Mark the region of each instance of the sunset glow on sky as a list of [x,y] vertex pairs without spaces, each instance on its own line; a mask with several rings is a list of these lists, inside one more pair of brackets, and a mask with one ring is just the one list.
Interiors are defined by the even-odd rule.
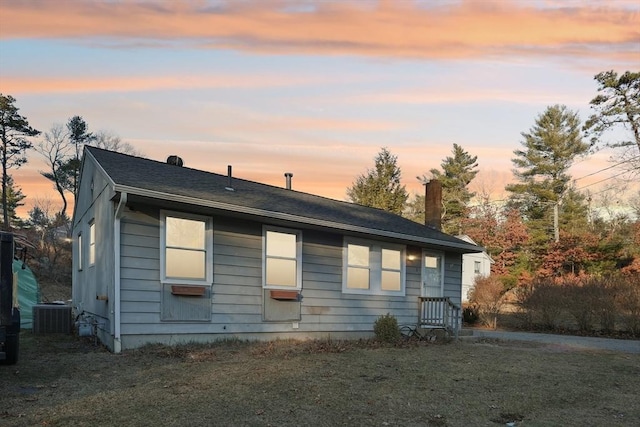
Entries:
[[[598,92],[593,76],[605,70],[640,71],[640,2],[636,0],[461,0],[457,1],[397,0],[242,0],[156,1],[116,0],[55,0],[47,1],[0,1],[0,92],[15,97],[21,114],[42,133],[78,114],[87,121],[90,131],[106,130],[116,134],[150,158],[163,161],[170,155],[179,155],[189,167],[225,174],[229,164],[237,177],[284,186],[284,172],[293,172],[293,189],[343,200],[356,177],[368,169],[382,146],[397,156],[407,190],[413,194],[424,190],[416,177],[438,167],[456,143],[478,158],[480,173],[474,183],[474,190],[490,192],[497,199],[506,196],[503,187],[511,178],[513,151],[520,148],[521,132],[527,132],[547,106],[561,103],[578,112],[584,121],[590,113],[589,102]],[[40,154],[31,151],[28,164],[10,173],[27,198],[21,217],[38,200],[59,201],[51,183],[38,173],[46,167]],[[611,152],[603,151],[577,163],[570,171],[576,179],[608,167]],[[578,189],[604,179],[590,190],[614,183],[615,168],[576,181]]]

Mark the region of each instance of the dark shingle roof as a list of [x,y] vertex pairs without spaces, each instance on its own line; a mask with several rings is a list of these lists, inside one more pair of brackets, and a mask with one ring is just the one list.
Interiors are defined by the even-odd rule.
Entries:
[[242,213],[324,227],[330,229],[375,235],[424,245],[426,243],[459,252],[478,252],[483,249],[449,235],[385,211],[283,188],[241,179],[234,177],[232,183],[233,191],[227,190],[228,182],[227,176],[132,156],[87,146],[84,154],[93,157],[113,182],[115,191],[165,200],[182,202]]

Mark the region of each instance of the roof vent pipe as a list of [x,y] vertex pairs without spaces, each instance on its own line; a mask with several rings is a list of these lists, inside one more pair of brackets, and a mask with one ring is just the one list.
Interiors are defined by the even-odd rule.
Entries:
[[289,172],[286,172],[284,175],[286,179],[286,188],[287,190],[291,190],[292,188],[291,180],[293,176],[293,174]]
[[173,165],[181,167],[183,166],[183,159],[176,155],[172,155],[167,158],[166,163],[170,165]]
[[235,191],[232,185],[232,166],[230,165],[228,165],[227,170],[228,179],[228,183],[227,187],[225,187],[226,190],[231,191]]

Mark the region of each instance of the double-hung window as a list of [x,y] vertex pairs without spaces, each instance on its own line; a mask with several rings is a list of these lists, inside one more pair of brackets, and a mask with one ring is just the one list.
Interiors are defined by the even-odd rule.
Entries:
[[386,295],[405,295],[405,246],[348,238],[344,240],[343,259],[343,293],[352,293]]
[[161,246],[160,250],[161,268],[161,280],[165,283],[196,284],[211,284],[213,279],[212,266],[213,262],[212,247],[212,221],[210,217],[165,211],[161,211]]
[[95,265],[96,249],[96,240],[95,221],[91,220],[89,227],[88,258],[88,262],[90,266]]
[[302,285],[301,260],[302,247],[301,232],[294,230],[265,226],[263,230],[263,285],[265,288],[286,289],[301,289]]

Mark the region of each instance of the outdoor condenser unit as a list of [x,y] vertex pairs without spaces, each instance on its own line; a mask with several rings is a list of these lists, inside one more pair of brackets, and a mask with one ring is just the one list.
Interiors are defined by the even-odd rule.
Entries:
[[72,331],[72,325],[71,306],[60,304],[39,304],[33,306],[33,332],[37,334],[40,333],[59,333],[70,334]]

